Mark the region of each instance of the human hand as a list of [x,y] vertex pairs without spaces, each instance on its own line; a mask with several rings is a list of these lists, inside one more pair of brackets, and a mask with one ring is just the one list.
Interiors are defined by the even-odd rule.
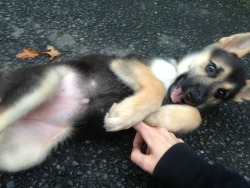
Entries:
[[[178,143],[183,142],[183,140],[176,138],[174,134],[170,132],[165,128],[153,127],[151,127],[142,122],[132,127],[134,127],[137,131],[137,132],[133,142],[133,147],[131,155],[131,160],[144,170],[152,174],[155,167],[158,162],[165,152],[169,149],[174,145]],[[144,141],[147,145],[147,150],[146,154],[143,154],[141,150],[142,150],[142,145]]]

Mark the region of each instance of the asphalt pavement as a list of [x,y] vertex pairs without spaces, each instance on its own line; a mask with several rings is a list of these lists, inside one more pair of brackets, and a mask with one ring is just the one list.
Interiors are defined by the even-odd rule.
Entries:
[[[89,1],[83,0],[42,0],[38,1],[28,0],[1,0],[0,5],[0,70],[5,71],[14,67],[25,67],[46,63],[55,63],[72,59],[93,53],[125,55],[129,53],[134,53],[152,57],[173,57],[179,59],[186,53],[198,50],[222,37],[242,32],[250,31],[250,5],[249,0],[183,0],[179,1],[167,0],[147,0],[141,1],[125,0],[93,0]],[[52,188],[75,187],[144,187],[151,186],[151,177],[130,161],[130,155],[132,144],[133,134],[125,133],[121,136],[108,139],[90,139],[79,142],[70,140],[60,145],[41,165],[25,171],[13,174],[0,171],[0,187],[17,187],[24,188],[35,187]],[[217,106],[212,106],[202,109],[203,123],[199,129],[186,135],[180,135],[195,151],[211,164],[219,163],[229,169],[237,172],[250,182],[250,113],[249,102],[244,102],[240,104],[230,102]],[[54,45],[62,54],[55,61],[51,62],[45,57],[24,60],[16,59],[15,55],[24,48],[31,48],[39,50],[45,50],[47,45]],[[250,56],[247,56],[244,64],[250,76]]]

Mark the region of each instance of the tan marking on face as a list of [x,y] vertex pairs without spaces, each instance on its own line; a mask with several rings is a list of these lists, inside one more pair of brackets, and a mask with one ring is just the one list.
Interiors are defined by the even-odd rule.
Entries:
[[232,71],[232,67],[228,65],[224,62],[223,63],[223,59],[221,58],[215,58],[211,59],[211,60],[215,65],[216,63],[217,69],[222,69],[218,74],[216,77],[218,80],[223,80],[227,78],[228,76]]
[[227,90],[227,92],[225,96],[226,98],[230,93],[230,91],[235,90],[233,89],[237,86],[233,83],[227,82],[223,82],[221,83],[216,85],[213,89],[209,94],[209,96],[206,102],[212,104],[218,103],[222,100],[220,99],[218,99],[214,97],[214,95],[219,88],[226,90]]
[[[194,58],[191,64],[191,70],[189,74],[189,76],[194,76],[201,80],[201,82],[205,84],[206,85],[208,85],[219,82],[224,82],[224,81],[229,75],[232,71],[232,67],[231,67],[224,62],[222,58],[216,57],[218,58],[212,58],[211,55],[213,48],[208,48],[202,52]],[[207,65],[211,62],[214,63],[219,71],[217,75],[214,78],[209,76],[207,72],[206,73],[206,69]]]

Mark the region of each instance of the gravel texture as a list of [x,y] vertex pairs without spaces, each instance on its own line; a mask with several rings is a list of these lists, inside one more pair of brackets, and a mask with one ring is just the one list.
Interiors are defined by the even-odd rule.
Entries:
[[[98,52],[106,54],[115,54],[122,55],[133,53],[149,56],[155,56],[181,58],[184,54],[197,50],[215,41],[221,37],[250,30],[250,5],[248,0],[235,1],[231,0],[184,0],[180,1],[164,0],[146,0],[142,1],[122,0],[93,0],[89,1],[83,0],[58,0],[52,1],[46,0],[40,1],[26,0],[22,1],[16,0],[1,0],[0,5],[0,39],[1,43],[0,50],[1,55],[0,66],[1,71],[14,67],[32,66],[37,64],[50,63],[46,57],[42,57],[32,60],[21,60],[15,58],[15,54],[27,47],[39,50],[45,50],[47,45],[53,45],[63,54],[52,63],[76,58],[85,55]],[[93,139],[80,142],[68,141],[58,147],[42,165],[15,174],[0,172],[0,187],[18,187],[22,188],[37,187],[49,188],[80,187],[147,187],[151,179],[149,175],[141,170],[130,161],[130,153],[132,145],[133,134],[125,133],[121,136],[108,139]],[[211,164],[217,162],[232,170],[236,171],[250,181],[250,127],[249,102],[238,104],[231,102],[218,106],[212,106],[202,110],[203,121],[202,125],[197,131],[181,136],[200,155]],[[245,68],[250,73],[249,57],[245,59]]]

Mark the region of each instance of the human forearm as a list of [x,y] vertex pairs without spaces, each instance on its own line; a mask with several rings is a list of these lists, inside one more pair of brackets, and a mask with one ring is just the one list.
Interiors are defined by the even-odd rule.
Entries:
[[203,187],[207,187],[211,188],[216,187],[222,188],[223,187],[243,187],[250,187],[244,179],[244,178],[233,172],[227,170],[223,167],[219,165],[210,165],[206,162],[199,156],[186,144],[182,143],[176,144],[165,153],[157,164],[153,172],[153,176],[157,179],[162,182],[167,186],[180,187]]

